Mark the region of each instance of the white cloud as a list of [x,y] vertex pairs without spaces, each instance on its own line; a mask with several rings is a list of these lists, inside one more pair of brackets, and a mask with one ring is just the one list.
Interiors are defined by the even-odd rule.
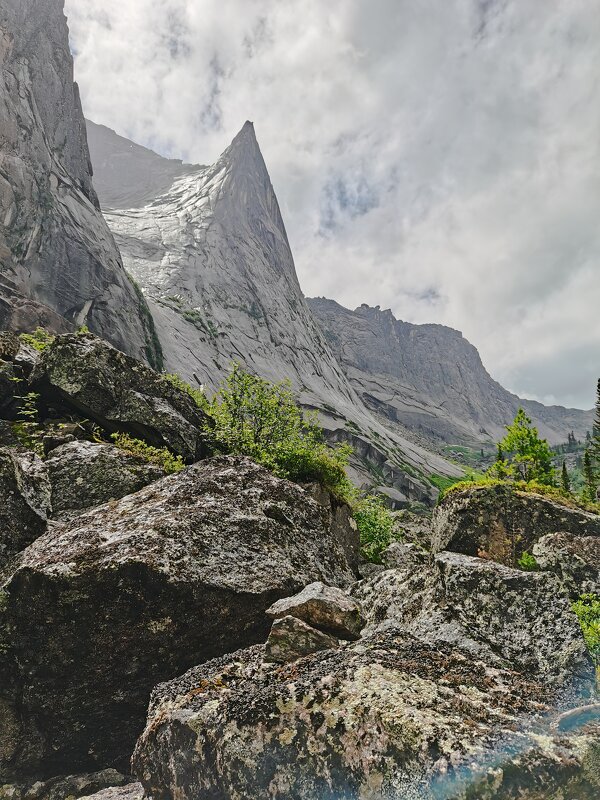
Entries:
[[76,70],[87,116],[163,153],[205,163],[213,160],[248,118],[253,120],[282,207],[304,292],[332,297],[347,305],[380,304],[408,321],[438,321],[460,329],[478,347],[491,374],[512,389],[531,396],[590,406],[600,368],[600,113],[600,5],[598,0],[373,0],[278,0],[67,0],[66,7],[76,53]]

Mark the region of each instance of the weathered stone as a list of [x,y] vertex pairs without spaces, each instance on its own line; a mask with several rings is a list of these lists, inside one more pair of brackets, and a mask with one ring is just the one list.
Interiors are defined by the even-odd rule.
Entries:
[[127,777],[112,769],[107,769],[96,773],[64,776],[57,776],[45,781],[39,781],[31,785],[7,785],[0,788],[0,800],[71,800],[92,795],[96,796],[113,791],[120,791],[115,787],[123,787],[123,793],[113,796],[127,798],[126,789],[131,790],[131,784],[127,785],[131,778]]
[[363,633],[367,634],[401,626],[432,646],[444,642],[455,645],[491,666],[504,667],[508,665],[535,680],[553,687],[558,701],[565,702],[591,691],[594,680],[592,665],[584,643],[579,624],[557,579],[548,573],[525,572],[488,561],[459,554],[444,552],[437,555],[431,565],[417,570],[409,564],[401,569],[387,570],[359,583],[352,592],[361,604],[367,623]]
[[434,511],[434,531],[432,545],[434,551],[449,550],[469,555],[486,557],[510,566],[515,566],[524,551],[531,552],[536,540],[549,533],[565,532],[581,536],[600,536],[600,516],[580,510],[561,505],[541,495],[521,491],[508,486],[481,487],[450,493]]
[[583,593],[593,593],[600,594],[600,536],[583,536],[566,533],[547,534],[540,538],[533,547],[533,553],[541,569],[552,571],[559,576],[563,584],[574,600]]
[[313,582],[307,586],[299,593],[291,597],[283,598],[272,605],[266,612],[271,618],[278,619],[289,615],[325,632],[344,639],[357,639],[364,624],[361,614],[360,606],[355,599],[336,587],[327,586],[320,582]]
[[307,655],[326,649],[334,649],[339,647],[339,640],[334,637],[315,628],[295,616],[283,616],[275,619],[265,646],[265,660],[270,662],[283,663],[292,662]]
[[432,797],[426,790],[436,780],[484,763],[503,745],[525,747],[524,724],[535,734],[539,734],[549,710],[547,692],[539,682],[509,669],[491,667],[455,645],[424,643],[402,631],[390,629],[337,649],[320,652],[287,665],[275,666],[263,661],[264,647],[256,646],[194,668],[176,680],[157,686],[152,696],[146,729],[137,743],[132,762],[135,773],[154,800],[195,800],[200,797],[239,800],[258,797],[311,800]]
[[0,718],[5,723],[0,742],[0,780],[16,780],[21,774],[43,778],[68,770],[88,771],[109,765],[125,771],[135,738],[142,726],[149,692],[155,684],[199,662],[268,637],[269,621],[264,611],[277,599],[294,593],[314,579],[348,585],[354,578],[342,545],[328,527],[328,514],[297,485],[279,479],[246,458],[218,457],[194,465],[115,502],[103,505],[63,526],[57,526],[22,553],[17,567],[2,586],[4,611],[0,616]]
[[411,566],[417,569],[426,562],[428,555],[424,550],[415,543],[393,542],[383,552],[381,557],[383,565],[387,568],[404,567]]
[[188,394],[172,385],[168,380],[140,362],[123,354],[104,341],[89,334],[69,334],[59,337],[44,351],[30,378],[32,389],[41,393],[44,399],[61,403],[96,422],[108,431],[125,431],[158,446],[166,446],[191,462],[208,453],[202,428],[207,418]]
[[138,783],[132,783],[125,786],[109,788],[103,790],[93,795],[88,796],[92,800],[120,800],[143,800],[144,796],[144,790],[142,784]]
[[11,362],[19,351],[20,341],[17,335],[10,331],[2,331],[0,334],[0,361],[4,361]]
[[74,441],[61,445],[52,450],[45,462],[51,486],[52,518],[64,519],[84,509],[99,505],[109,500],[115,500],[135,492],[147,485],[163,477],[165,473],[160,467],[149,463],[140,458],[130,455],[111,445],[84,441]]
[[355,521],[350,506],[345,502],[336,497],[324,487],[317,483],[302,485],[308,494],[318,502],[329,514],[328,526],[343,545],[348,562],[356,571],[360,560],[360,542]]
[[45,532],[50,502],[50,487],[43,463],[38,457],[31,453],[19,453],[9,448],[0,448],[0,575],[14,556]]

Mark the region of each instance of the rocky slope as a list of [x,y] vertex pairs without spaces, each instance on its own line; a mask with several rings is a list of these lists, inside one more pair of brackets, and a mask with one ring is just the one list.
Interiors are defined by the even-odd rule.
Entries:
[[252,124],[248,121],[215,164],[206,167],[167,160],[127,140],[104,127],[88,122],[89,139],[99,193],[107,220],[121,250],[126,267],[145,291],[163,348],[166,370],[178,373],[191,382],[215,389],[234,359],[253,372],[272,380],[290,379],[303,406],[319,410],[322,422],[333,438],[351,440],[357,453],[353,466],[361,481],[388,483],[414,499],[426,499],[431,490],[419,482],[419,473],[457,474],[456,468],[408,439],[373,416],[349,384],[307,306],[299,286],[285,228]]
[[489,376],[477,351],[457,330],[434,324],[416,325],[395,319],[391,311],[362,305],[353,311],[325,298],[308,299],[309,307],[320,324],[327,340],[354,389],[367,405],[387,418],[400,423],[438,445],[451,444],[474,446],[493,443],[504,435],[504,426],[512,421],[519,406],[523,406],[538,427],[541,434],[552,443],[564,443],[570,430],[581,440],[592,425],[592,413],[558,406],[547,407],[539,403],[521,399],[506,390]]
[[100,212],[94,189],[85,128],[77,86],[73,81],[73,61],[69,48],[67,22],[63,13],[63,0],[5,0],[0,7],[0,64],[2,68],[0,83],[0,328],[30,330],[38,324],[60,332],[83,323],[131,354],[159,364],[160,355],[147,306],[126,274],[112,236]]

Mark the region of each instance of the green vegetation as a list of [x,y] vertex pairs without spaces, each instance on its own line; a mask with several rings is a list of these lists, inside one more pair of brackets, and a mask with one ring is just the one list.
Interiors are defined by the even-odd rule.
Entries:
[[564,460],[562,464],[561,479],[561,488],[566,494],[570,494],[571,490],[571,486],[568,471]]
[[517,562],[518,567],[525,571],[537,571],[539,568],[537,561],[533,555],[526,551],[524,551],[520,557]]
[[552,452],[546,440],[539,437],[538,432],[521,407],[519,409],[512,424],[507,426],[507,434],[497,446],[498,452],[496,462],[488,472],[491,476],[503,479],[517,479],[525,482],[536,481],[541,484],[552,486],[554,482],[554,472],[552,462]]
[[51,334],[43,328],[39,327],[31,334],[25,333],[20,334],[20,340],[25,344],[30,346],[39,352],[42,352],[51,345],[55,338],[55,336]]
[[586,644],[591,654],[597,669],[600,668],[600,598],[597,594],[588,593],[581,596],[571,607],[577,616],[581,626]]
[[18,419],[12,425],[13,432],[23,446],[35,452],[39,455],[43,455],[43,430],[39,420],[39,414],[38,405],[40,397],[37,393],[30,392],[25,395],[18,397],[19,403]]
[[275,384],[243,371],[239,364],[234,364],[230,374],[207,409],[214,422],[214,428],[207,424],[206,433],[217,451],[248,456],[269,469],[276,475],[298,482],[319,481],[338,496],[347,499],[353,491],[344,471],[352,449],[347,444],[332,448],[326,444],[315,414],[304,416],[296,403],[289,381]]
[[131,455],[136,456],[152,464],[159,466],[168,474],[176,473],[182,470],[185,466],[181,457],[173,454],[166,448],[157,448],[150,445],[139,439],[134,438],[124,433],[115,433],[110,436],[114,443],[118,448]]
[[201,389],[193,387],[182,379],[179,375],[166,373],[162,377],[177,389],[189,395],[199,408],[205,411],[210,411],[210,403]]
[[394,541],[400,540],[401,536],[394,531],[394,517],[381,498],[372,495],[355,499],[353,503],[353,514],[360,534],[361,552],[364,558],[368,561],[380,564],[382,552]]
[[461,478],[455,478],[434,474],[429,476],[429,481],[440,491],[440,495],[443,496],[451,487],[464,480]]

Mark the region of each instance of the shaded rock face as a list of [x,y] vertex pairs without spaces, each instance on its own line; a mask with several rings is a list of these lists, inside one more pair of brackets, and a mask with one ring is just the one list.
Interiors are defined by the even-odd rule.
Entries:
[[158,364],[160,354],[147,305],[126,274],[113,238],[102,216],[93,186],[85,127],[77,85],[73,81],[73,64],[62,0],[5,0],[0,10],[0,63],[3,71],[0,86],[0,156],[2,167],[0,178],[0,327],[26,331],[38,324],[59,332],[84,323],[125,351]]
[[600,594],[600,536],[583,536],[566,533],[547,534],[540,538],[533,548],[533,553],[541,569],[552,571],[558,575],[562,583],[573,599],[577,599],[581,594],[588,593]]
[[[387,570],[354,586],[353,594],[361,600],[367,622],[362,639],[279,666],[264,661],[270,646],[249,648],[189,670],[182,677],[156,687],[152,695],[146,729],[138,741],[132,762],[134,771],[154,800],[206,797],[235,800],[258,796],[312,800],[395,798],[494,798],[529,797],[511,791],[535,786],[533,766],[540,768],[546,790],[564,785],[565,771],[573,768],[573,783],[583,787],[582,768],[596,740],[582,738],[560,762],[558,727],[558,709],[592,691],[594,672],[575,616],[552,575],[526,573],[463,555],[443,553],[428,567]],[[519,773],[519,758],[527,756],[529,766]],[[480,793],[467,791],[474,785],[485,788]],[[540,750],[539,741],[550,742]]]
[[269,662],[282,663],[293,662],[304,656],[321,650],[334,649],[339,646],[339,640],[293,616],[289,615],[278,618],[274,621],[265,646],[265,660]]
[[125,453],[112,445],[79,441],[73,441],[53,449],[45,462],[51,487],[51,498],[52,516],[56,519],[72,517],[80,511],[133,493],[147,485],[165,476],[161,468]]
[[32,454],[20,454],[9,448],[0,448],[0,575],[17,553],[24,549],[45,531],[50,507],[50,486],[41,461]]
[[592,424],[592,413],[555,406],[548,407],[536,402],[521,399],[506,390],[489,376],[475,347],[465,340],[459,331],[436,324],[415,325],[395,319],[391,311],[364,305],[352,311],[325,297],[306,300],[353,388],[369,408],[417,433],[426,440],[473,446],[498,441],[505,433],[504,426],[511,423],[520,405],[534,420],[542,435],[552,443],[563,443],[571,430],[582,440]]
[[189,461],[193,461],[207,454],[204,435],[201,430],[207,418],[188,394],[175,387],[152,369],[120,352],[104,341],[90,334],[71,334],[57,337],[43,353],[30,378],[30,386],[48,402],[57,402],[96,422],[108,431],[125,431],[154,445],[168,447]]
[[507,565],[515,565],[524,551],[531,552],[536,540],[549,533],[565,532],[580,536],[600,536],[600,516],[560,505],[543,496],[517,491],[508,486],[469,489],[459,492],[451,492],[434,511],[433,551],[449,550],[475,556],[479,555]]
[[125,770],[136,737],[142,728],[150,689],[157,683],[201,661],[266,638],[270,624],[264,610],[280,597],[290,595],[315,579],[346,586],[355,578],[342,546],[329,529],[327,513],[298,486],[279,479],[247,459],[221,456],[195,465],[116,502],[101,506],[66,525],[55,527],[25,550],[1,590],[0,641],[0,782],[34,776],[42,777],[109,766]]

